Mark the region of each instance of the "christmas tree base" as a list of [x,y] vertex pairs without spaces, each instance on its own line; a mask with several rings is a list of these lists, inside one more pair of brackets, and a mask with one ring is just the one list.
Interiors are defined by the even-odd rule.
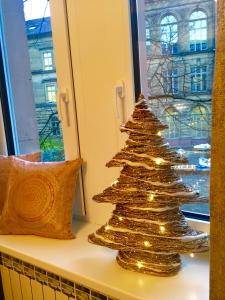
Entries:
[[141,252],[131,251],[119,251],[116,258],[119,265],[124,268],[130,270],[146,274],[160,276],[170,276],[175,275],[180,269],[181,265],[180,254],[154,253]]

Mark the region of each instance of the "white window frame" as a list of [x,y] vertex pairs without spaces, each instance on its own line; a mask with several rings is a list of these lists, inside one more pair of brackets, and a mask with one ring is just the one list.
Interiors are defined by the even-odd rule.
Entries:
[[46,71],[50,71],[54,69],[54,63],[53,50],[51,49],[47,49],[49,50],[43,50],[42,52],[43,68]]
[[191,66],[191,92],[193,93],[197,93],[206,92],[207,90],[207,76],[208,70],[207,66],[203,65],[201,66]]
[[173,68],[175,69],[164,71],[163,74],[163,81],[164,93],[172,94],[175,95],[179,93],[179,71],[177,68]]
[[[52,15],[53,40],[55,52],[55,60],[57,73],[58,93],[58,104],[61,109],[61,115],[67,124],[69,118],[70,125],[64,133],[65,144],[72,144],[65,152],[67,158],[74,158],[78,150],[84,160],[88,162],[88,171],[82,174],[85,198],[85,205],[88,221],[103,223],[107,221],[113,209],[111,205],[99,205],[92,200],[93,196],[111,184],[119,176],[119,169],[105,167],[106,162],[118,152],[124,145],[124,138],[120,131],[120,123],[131,115],[134,105],[133,61],[130,22],[130,10],[129,1],[101,0],[96,3],[91,1],[87,2],[82,0],[69,0],[65,1],[51,0],[50,4]],[[116,98],[116,86],[125,86],[125,97],[122,103]],[[118,100],[119,111],[123,110],[118,120],[116,112],[116,100]],[[101,9],[110,13],[98,14]],[[69,32],[64,26],[69,24]],[[65,95],[69,102],[65,104]],[[94,24],[94,26],[88,26],[84,24]],[[68,33],[71,38],[68,42]],[[68,13],[68,18],[65,22],[66,16]],[[79,133],[76,132],[79,125]],[[96,222],[96,215],[99,216]]]
[[[192,13],[189,20],[189,25],[190,45],[190,52],[203,51],[208,49],[207,39],[208,41],[208,31],[207,16],[205,12],[201,10],[197,10],[193,12]],[[193,18],[192,20],[193,15],[199,12],[205,15],[203,16],[205,17]],[[205,21],[205,25],[202,25],[202,23],[204,24]],[[199,36],[201,38],[196,38]],[[193,39],[191,38],[194,37]]]

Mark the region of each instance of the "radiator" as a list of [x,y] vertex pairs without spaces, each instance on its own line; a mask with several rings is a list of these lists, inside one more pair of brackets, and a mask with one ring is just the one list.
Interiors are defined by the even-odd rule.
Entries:
[[4,294],[5,300],[70,300],[74,299],[79,300],[119,300],[106,295],[105,295],[98,291],[95,291],[87,287],[69,280],[58,275],[45,270],[21,260],[3,253],[1,253],[0,261],[1,267],[1,272]]

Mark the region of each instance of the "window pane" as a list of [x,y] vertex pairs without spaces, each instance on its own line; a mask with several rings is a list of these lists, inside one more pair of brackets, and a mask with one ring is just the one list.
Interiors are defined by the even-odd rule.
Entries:
[[[147,81],[147,89],[146,93],[153,98],[150,103],[155,113],[162,121],[168,125],[168,129],[164,133],[165,138],[171,147],[188,158],[189,162],[188,166],[180,166],[178,172],[182,178],[183,182],[195,189],[203,196],[209,199],[210,144],[211,114],[211,108],[215,47],[215,14],[215,1],[187,1],[183,4],[172,1],[160,1],[144,0],[145,12],[142,17],[146,19],[150,25],[151,37],[151,44],[145,53],[141,52],[141,65],[146,64],[147,74],[142,74],[142,86],[145,87]],[[209,204],[193,204],[184,206],[185,210],[206,214],[209,214]],[[207,54],[203,51],[207,49]]]
[[38,125],[40,146],[43,154],[43,160],[47,161],[62,160],[64,159],[64,149],[62,135],[61,125],[58,117],[56,104],[57,82],[54,58],[54,52],[52,40],[51,22],[49,6],[49,2],[46,0],[28,0],[24,2],[24,10],[26,22],[25,24],[26,28],[29,54],[30,58],[31,71],[32,75],[33,91],[35,99],[36,109],[36,114]]

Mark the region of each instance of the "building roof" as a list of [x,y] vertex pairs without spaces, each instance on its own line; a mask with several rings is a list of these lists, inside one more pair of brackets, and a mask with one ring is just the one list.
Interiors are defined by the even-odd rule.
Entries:
[[30,20],[26,21],[26,32],[28,37],[31,37],[43,35],[48,35],[52,33],[50,17],[44,17],[46,18],[42,18]]

